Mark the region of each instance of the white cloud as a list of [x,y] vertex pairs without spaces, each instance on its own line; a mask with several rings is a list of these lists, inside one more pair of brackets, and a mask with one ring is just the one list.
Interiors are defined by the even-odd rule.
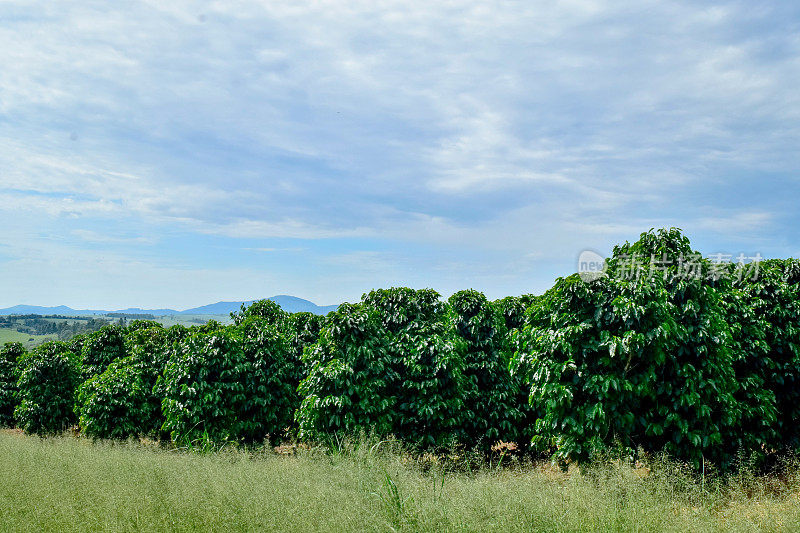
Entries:
[[740,236],[743,234],[761,234],[775,222],[775,216],[773,213],[757,211],[743,211],[745,212],[723,213],[719,213],[713,217],[703,217],[697,220],[694,225],[698,229],[705,230],[709,230],[719,234],[724,234],[730,236]]
[[[140,262],[141,275],[173,277],[171,258],[156,246],[173,238],[193,241],[195,262],[209,240],[236,240],[236,249],[284,250],[297,247],[276,240],[306,240],[320,277],[336,274],[338,280],[312,289],[329,301],[342,291],[389,280],[377,274],[388,254],[404,267],[393,274],[442,281],[448,269],[473,273],[489,287],[524,283],[533,262],[572,261],[574,252],[590,245],[603,250],[616,239],[632,238],[652,226],[678,225],[706,236],[759,238],[777,252],[795,244],[790,222],[799,222],[790,201],[798,193],[796,140],[800,134],[800,41],[794,29],[800,14],[791,3],[755,6],[726,2],[707,7],[687,3],[575,1],[561,2],[353,2],[153,2],[110,6],[100,2],[65,2],[32,11],[23,1],[0,4],[0,206],[0,220],[33,245],[63,239],[63,257],[107,245]],[[299,279],[290,262],[278,265],[277,254],[261,254],[283,284]],[[329,256],[354,257],[348,273]],[[36,270],[42,276],[56,277],[56,264]]]

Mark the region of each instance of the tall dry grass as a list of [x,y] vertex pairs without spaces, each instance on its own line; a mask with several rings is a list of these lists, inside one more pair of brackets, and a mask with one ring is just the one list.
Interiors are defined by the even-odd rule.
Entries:
[[211,453],[193,453],[137,443],[97,443],[74,437],[40,439],[6,431],[0,434],[0,530],[9,531],[524,531],[800,531],[800,467],[789,463],[779,476],[758,477],[744,467],[731,478],[700,477],[669,461],[654,462],[649,469],[610,464],[564,473],[548,465],[514,462],[477,468],[463,456],[452,458],[416,457],[404,452],[397,443],[357,441],[340,445],[335,451],[315,448],[252,451],[224,450]]

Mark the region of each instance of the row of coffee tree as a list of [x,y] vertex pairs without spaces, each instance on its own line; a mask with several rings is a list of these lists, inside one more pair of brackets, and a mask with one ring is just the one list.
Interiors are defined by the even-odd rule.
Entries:
[[259,301],[233,315],[233,324],[164,328],[152,321],[137,321],[124,328],[115,325],[65,343],[47,343],[27,353],[17,344],[7,344],[0,354],[0,424],[14,424],[31,433],[48,434],[77,425],[84,434],[94,438],[156,437],[183,445],[274,442],[287,438],[320,441],[361,433],[396,437],[418,448],[459,446],[487,450],[498,442],[516,442],[520,449],[549,454],[562,461],[588,461],[598,455],[664,451],[691,464],[730,467],[741,454],[762,459],[800,450],[800,261],[770,260],[754,264],[713,263],[699,256],[678,229],[645,232],[636,243],[616,246],[603,274],[587,279],[575,275],[560,279],[542,296],[509,297],[491,303],[477,290],[460,291],[444,301],[436,291],[396,288],[371,291],[355,304],[344,304],[324,318],[306,313],[287,314],[271,301]]

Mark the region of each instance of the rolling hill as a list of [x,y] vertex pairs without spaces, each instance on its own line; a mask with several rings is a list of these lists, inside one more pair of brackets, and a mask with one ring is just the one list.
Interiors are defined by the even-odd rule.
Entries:
[[[255,300],[248,301],[237,301],[219,302],[181,311],[170,309],[152,309],[130,308],[119,310],[77,310],[63,305],[52,307],[28,305],[18,305],[0,310],[0,315],[25,314],[73,316],[96,315],[104,315],[110,313],[141,314],[151,314],[156,316],[175,315],[225,315],[238,310],[242,304],[249,305]],[[279,304],[283,310],[291,313],[300,312],[310,312],[316,314],[323,315],[336,309],[338,305],[320,306],[308,300],[288,295],[277,295],[267,298]]]

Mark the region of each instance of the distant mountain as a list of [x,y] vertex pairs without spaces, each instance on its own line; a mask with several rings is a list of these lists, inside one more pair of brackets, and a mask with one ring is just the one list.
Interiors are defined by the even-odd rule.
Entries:
[[63,305],[54,307],[50,307],[26,305],[17,305],[12,307],[4,309],[0,309],[0,315],[8,315],[15,314],[24,315],[28,314],[47,315],[62,315],[66,316],[85,315],[104,314],[108,311],[96,310],[75,310],[69,307]]
[[140,314],[148,314],[156,316],[160,316],[169,315],[179,314],[179,311],[174,310],[170,309],[152,309],[130,308],[122,310],[110,311],[110,313],[127,314],[137,315]]
[[[283,310],[290,313],[301,312],[308,312],[316,314],[324,315],[329,312],[337,309],[338,305],[326,306],[319,306],[310,301],[297,297],[286,295],[277,295],[267,299],[277,302]],[[220,302],[186,310],[176,313],[184,315],[191,314],[206,314],[221,315],[239,311],[242,304],[248,305],[252,304],[255,300],[243,301]]]
[[[157,316],[172,315],[225,315],[239,310],[242,304],[249,305],[256,300],[244,301],[220,302],[182,311],[170,309],[150,309],[132,308],[111,311],[101,310],[76,310],[66,306],[49,307],[26,305],[18,305],[0,310],[0,315],[23,314],[54,315],[74,316],[83,315],[104,315],[110,313],[141,314],[149,314]],[[283,310],[291,313],[300,312],[307,312],[322,315],[337,309],[338,305],[324,306],[319,306],[308,300],[288,295],[278,295],[267,298],[279,304]]]
[[279,304],[284,311],[292,313],[299,312],[308,312],[321,315],[325,315],[332,311],[335,311],[338,307],[338,305],[321,306],[317,305],[310,301],[300,298],[288,295],[279,295],[268,298],[271,300]]

